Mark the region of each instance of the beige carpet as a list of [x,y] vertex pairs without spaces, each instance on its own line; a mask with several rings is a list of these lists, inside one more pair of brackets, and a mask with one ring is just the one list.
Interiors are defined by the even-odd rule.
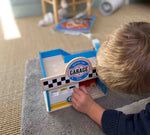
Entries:
[[[71,51],[86,50],[91,48],[91,41],[82,36],[71,36],[58,33],[54,33],[52,30],[52,26],[50,27],[38,27],[37,25],[38,21],[43,17],[39,16],[35,17],[16,19],[16,20],[21,36],[21,38],[9,40],[4,40],[4,36],[3,29],[0,23],[0,135],[12,134],[10,135],[20,134],[21,115],[22,99],[22,94],[24,85],[25,65],[26,60],[38,57],[38,51],[44,51],[59,48],[63,49],[67,51]],[[150,22],[150,5],[128,5],[130,6],[125,6],[111,16],[102,16],[98,10],[93,9],[93,14],[97,15],[96,21],[92,29],[93,36],[100,39],[101,43],[103,41],[105,36],[120,25],[128,22],[135,21],[146,21]]]

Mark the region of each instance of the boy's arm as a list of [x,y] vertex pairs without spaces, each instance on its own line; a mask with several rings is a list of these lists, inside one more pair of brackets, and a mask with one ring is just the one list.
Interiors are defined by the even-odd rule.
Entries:
[[108,135],[150,135],[150,102],[148,105],[147,103],[146,109],[137,114],[130,114],[126,115],[119,111],[113,110],[106,110],[101,107],[93,101],[93,100],[88,93],[85,88],[81,88],[79,89],[75,88],[72,97],[72,103],[74,108],[79,111],[86,114],[97,123],[102,126],[103,131]]
[[146,105],[146,109],[141,111],[140,113],[134,114],[130,114],[126,115],[119,111],[113,110],[107,110],[103,113],[102,122],[102,127],[104,132],[108,135],[150,135],[150,103]]

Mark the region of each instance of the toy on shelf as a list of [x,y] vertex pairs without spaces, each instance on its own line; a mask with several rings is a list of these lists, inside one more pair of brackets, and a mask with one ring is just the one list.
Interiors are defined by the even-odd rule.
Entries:
[[[60,49],[52,50],[44,52],[39,52],[40,59],[43,76],[41,80],[40,79],[43,92],[47,110],[49,112],[57,110],[72,105],[71,98],[73,92],[73,88],[76,87],[83,86],[87,87],[89,92],[93,98],[94,99],[105,95],[107,91],[106,87],[97,76],[96,67],[96,55],[100,45],[99,41],[95,38],[93,41],[93,50],[88,51],[74,54],[71,54]],[[101,86],[98,89],[97,86]]]

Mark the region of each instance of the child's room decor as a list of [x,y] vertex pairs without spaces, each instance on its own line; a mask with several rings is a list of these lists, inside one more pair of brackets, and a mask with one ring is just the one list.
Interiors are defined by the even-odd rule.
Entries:
[[[40,79],[43,92],[46,105],[46,108],[48,112],[54,111],[62,108],[70,106],[72,104],[71,99],[72,94],[73,92],[73,88],[76,87],[84,86],[88,88],[89,92],[94,99],[105,95],[107,91],[106,87],[97,76],[96,67],[96,55],[100,45],[99,41],[96,39],[93,40],[93,50],[88,51],[74,54],[71,54],[60,49],[52,50],[44,52],[39,52],[41,65],[43,76],[41,80]],[[99,85],[101,89],[100,89],[95,86]]]

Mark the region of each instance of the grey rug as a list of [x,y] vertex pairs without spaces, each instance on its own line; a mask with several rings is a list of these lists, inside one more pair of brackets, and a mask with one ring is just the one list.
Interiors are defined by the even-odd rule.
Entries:
[[[21,134],[24,135],[103,135],[103,133],[100,127],[88,117],[85,115],[76,111],[73,107],[71,107],[56,111],[49,114],[46,111],[44,100],[40,84],[40,80],[42,76],[39,59],[34,59],[27,61],[26,65],[25,80],[25,86],[23,94],[22,116],[21,127]],[[107,96],[100,98],[95,101],[102,106],[107,109],[111,109],[120,108],[117,110],[121,110],[127,113],[130,112],[136,112],[140,111],[149,100],[150,102],[150,98],[148,98],[150,94],[142,95],[130,95],[118,93],[108,90]],[[134,110],[133,107],[138,107],[136,106],[141,106]],[[146,100],[141,100],[141,99],[145,99]],[[137,103],[132,103],[135,102]],[[142,105],[137,105],[140,104]]]

